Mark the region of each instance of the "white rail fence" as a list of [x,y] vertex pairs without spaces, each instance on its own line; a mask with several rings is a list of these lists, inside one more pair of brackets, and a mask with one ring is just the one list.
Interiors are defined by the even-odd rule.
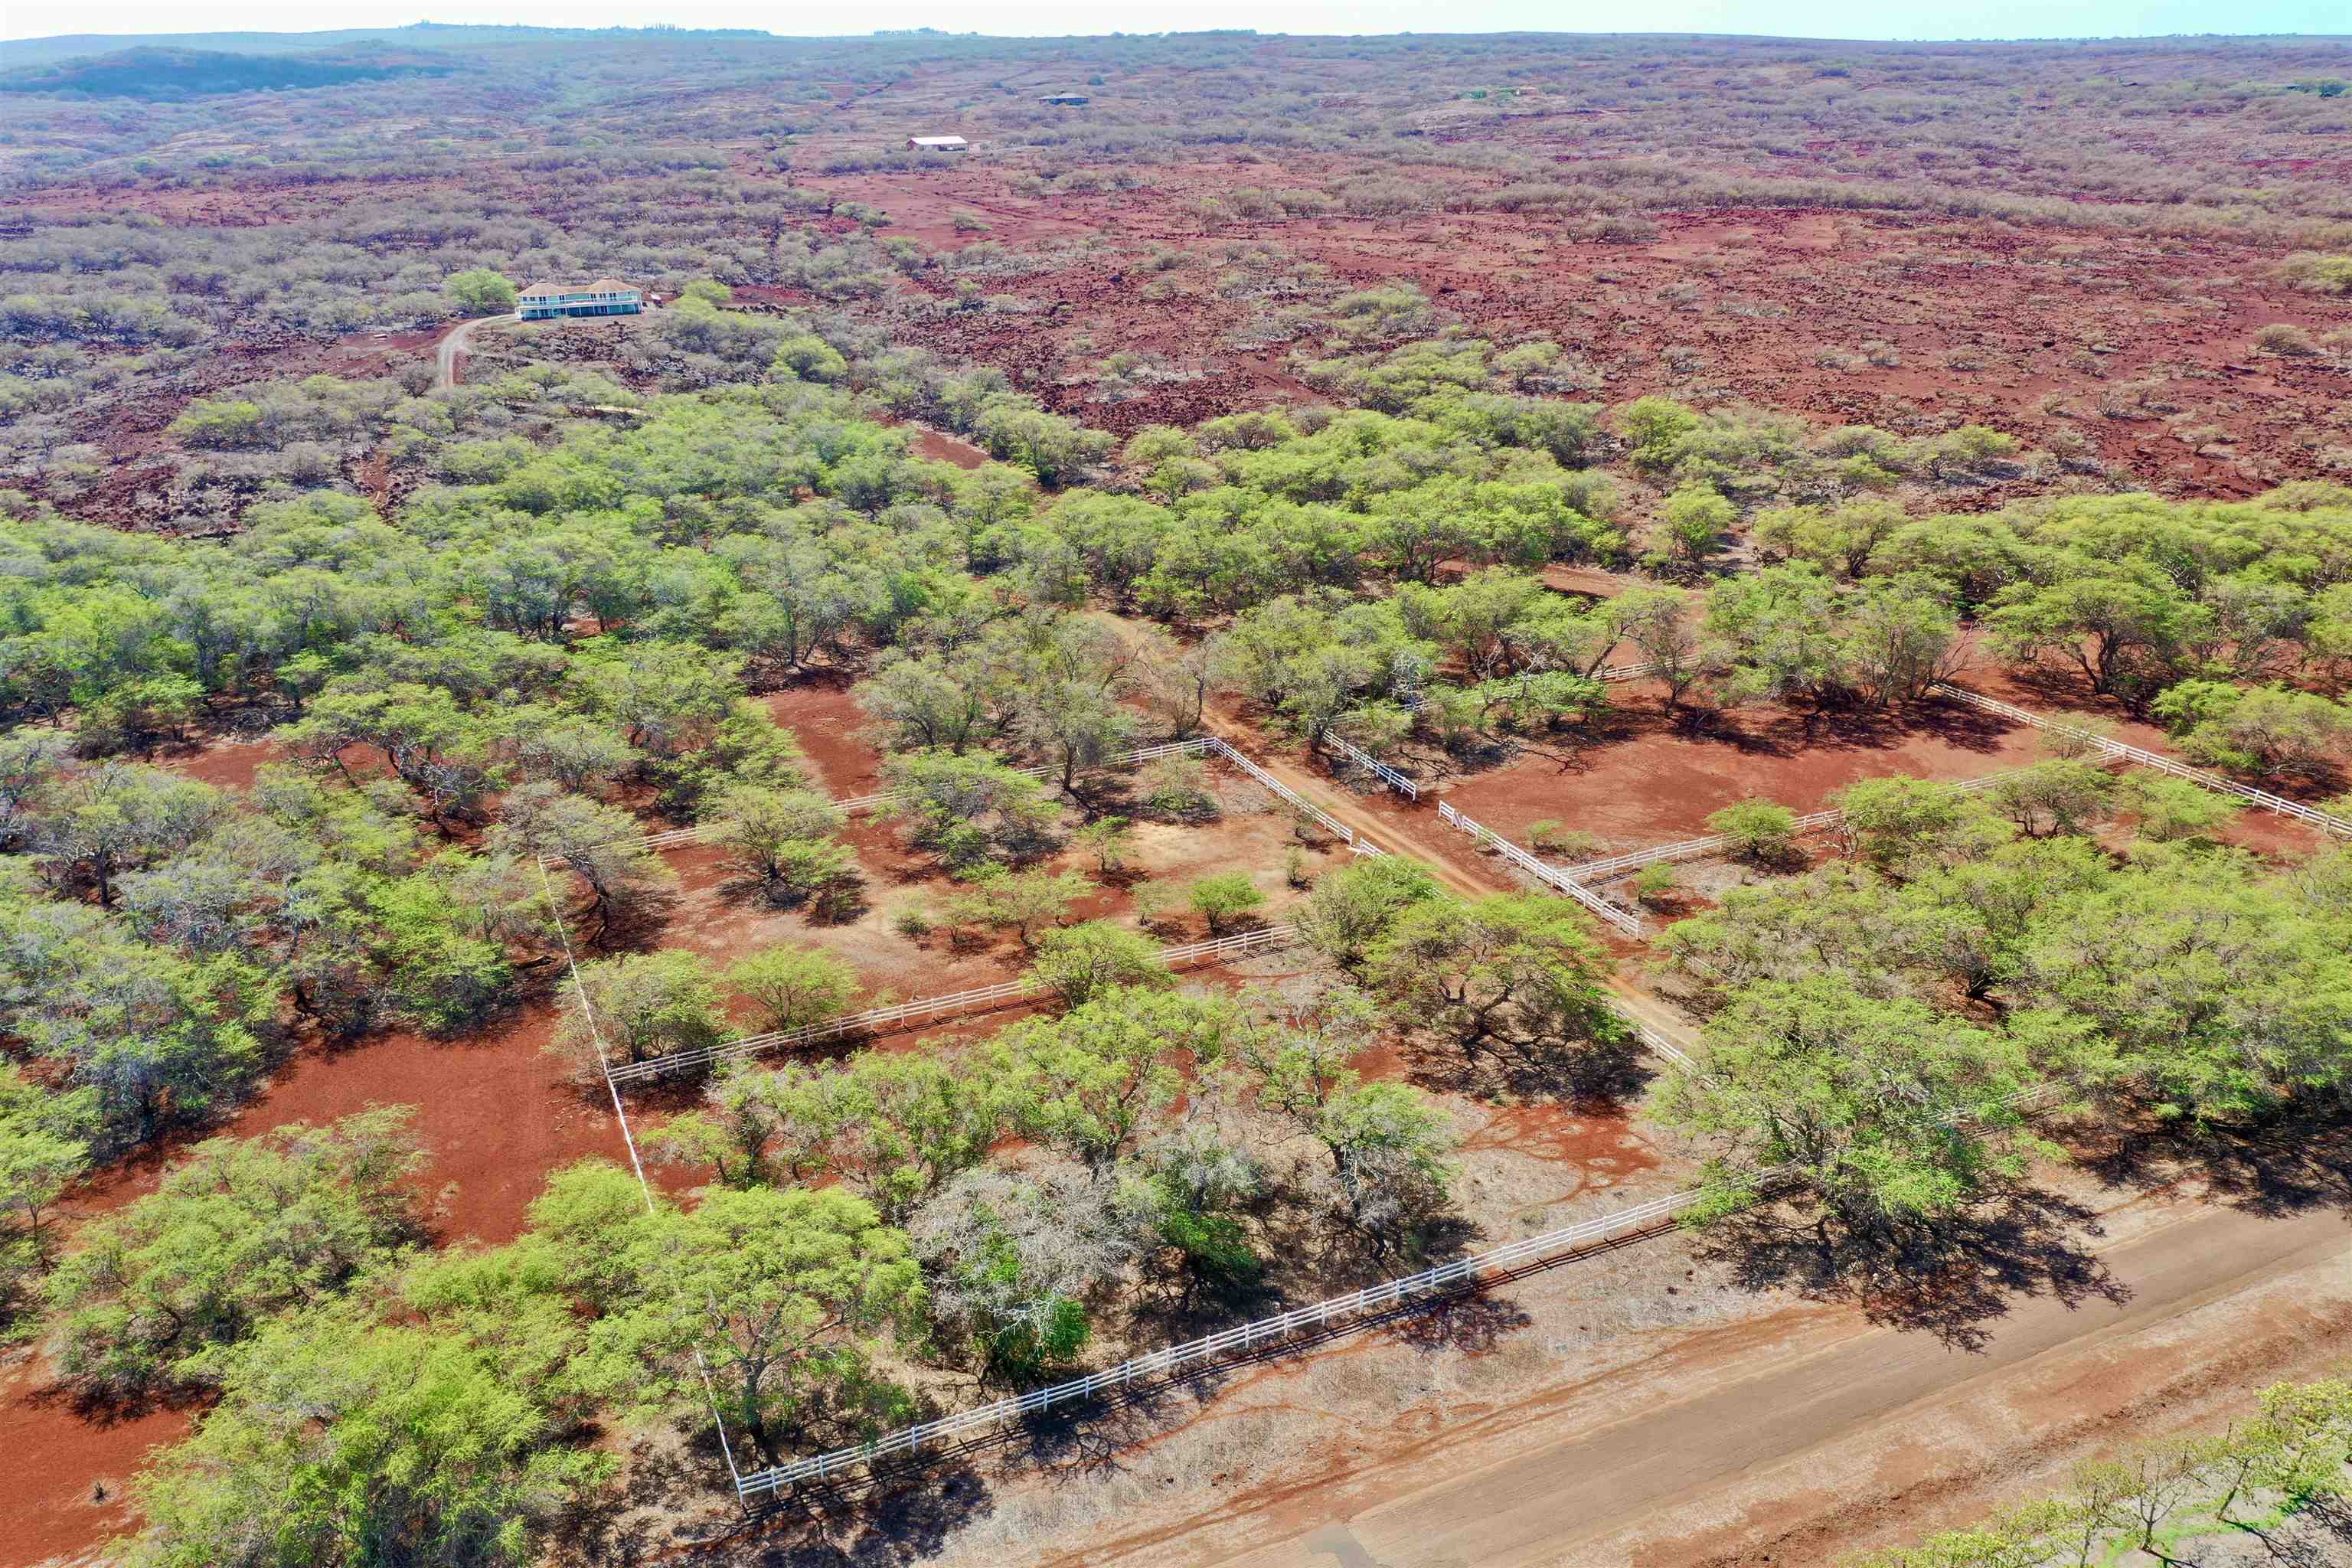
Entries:
[[1338,753],[1345,762],[1372,773],[1396,793],[1417,803],[1421,788],[1416,782],[1394,768],[1376,759],[1327,726],[1318,732],[1317,741]]
[[1379,855],[1385,853],[1314,803],[1284,784],[1220,738],[1207,736],[1207,749],[1241,770],[1253,780],[1342,840],[1359,854]]
[[2110,758],[2151,767],[2219,793],[2236,795],[2273,812],[2299,820],[2337,836],[2352,837],[2352,822],[2214,773],[2194,767],[2169,757],[2100,735],[2095,732],[1948,683],[1939,683],[1934,689],[1964,703],[2019,721],[2078,738]]
[[1439,803],[1440,819],[1473,837],[1553,889],[1570,897],[1630,936],[1640,936],[1643,930],[1640,915],[1606,899],[1454,808],[1450,803]]
[[[937,1420],[910,1426],[866,1443],[815,1455],[736,1478],[740,1501],[807,1481],[820,1480],[893,1454],[914,1452],[928,1443],[996,1426],[1235,1352],[1248,1353],[1297,1333],[1374,1310],[1402,1308],[1454,1286],[1467,1286],[1509,1269],[1546,1262],[1630,1230],[1658,1226],[1724,1189],[1711,1185],[1689,1188],[1424,1270],[1136,1357],[1112,1367]],[[1762,1169],[1739,1185],[1756,1198],[1773,1196],[1799,1178],[1794,1167],[1784,1165]],[[2010,1104],[2030,1117],[2074,1091],[2063,1082],[2043,1085],[2011,1097]],[[1635,1025],[1645,1043],[1689,1068],[1691,1059],[1648,1026]],[[1974,1120],[1956,1113],[1944,1119],[1955,1122]]]
[[1684,1069],[1696,1072],[1696,1065],[1693,1058],[1660,1030],[1617,1009],[1621,1016],[1634,1026],[1637,1037],[1644,1047]]
[[[614,1084],[633,1083],[677,1073],[706,1070],[719,1063],[828,1039],[893,1027],[916,1019],[981,1007],[1042,992],[1044,984],[1025,975],[1011,981],[863,1010],[818,1024],[746,1036],[713,1046],[614,1066],[605,1075]],[[1168,968],[1285,945],[1297,938],[1297,927],[1285,923],[1162,949],[1157,956]]]
[[1104,1370],[899,1431],[866,1444],[813,1456],[740,1478],[739,1495],[745,1500],[805,1481],[824,1479],[850,1468],[968,1432],[987,1428],[1235,1352],[1246,1352],[1363,1312],[1400,1306],[1512,1268],[1542,1261],[1628,1230],[1663,1224],[1706,1195],[1706,1189],[1695,1189],[1652,1200],[1422,1271],[1150,1352]]

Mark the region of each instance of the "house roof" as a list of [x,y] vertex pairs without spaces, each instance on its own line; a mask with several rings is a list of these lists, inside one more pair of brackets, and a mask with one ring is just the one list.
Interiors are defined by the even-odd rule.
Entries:
[[608,277],[588,284],[556,285],[545,282],[536,282],[520,291],[518,298],[522,300],[541,299],[556,299],[572,294],[632,290],[634,286]]

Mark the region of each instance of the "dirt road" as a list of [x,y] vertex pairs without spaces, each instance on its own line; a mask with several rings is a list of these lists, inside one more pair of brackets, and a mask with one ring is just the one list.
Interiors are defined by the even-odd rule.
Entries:
[[472,333],[486,324],[519,320],[519,314],[509,313],[505,315],[471,319],[456,323],[442,338],[437,347],[436,374],[436,387],[446,389],[459,384],[459,355],[465,353]]
[[[1956,1429],[1986,1450],[1980,1468],[2010,1477],[2055,1429],[2105,1429],[2138,1399],[2162,1399],[2167,1380],[2213,1374],[2240,1401],[2273,1372],[2250,1349],[2258,1342],[2278,1356],[2340,1354],[2352,1333],[2352,1225],[2334,1210],[2274,1220],[2221,1208],[2186,1207],[2102,1255],[2128,1297],[2070,1307],[2045,1296],[2019,1302],[1979,1354],[1948,1348],[1931,1334],[1872,1327],[1852,1313],[1822,1314],[1798,1334],[1754,1340],[1695,1379],[1653,1386],[1633,1402],[1620,1390],[1580,1388],[1468,1425],[1457,1441],[1387,1462],[1370,1457],[1335,1485],[1271,1502],[1258,1518],[1238,1517],[1232,1504],[1188,1527],[1094,1545],[1089,1563],[1223,1563],[1234,1568],[1501,1568],[1636,1563],[1654,1568],[1687,1563],[1826,1562],[1855,1542],[1843,1530],[1813,1551],[1784,1549],[1808,1518],[1870,1505],[1874,1485],[1894,1499],[1963,1467]],[[1910,1454],[1924,1467],[1917,1474],[1890,1472],[1891,1458]],[[2252,1364],[2217,1365],[2233,1353]]]

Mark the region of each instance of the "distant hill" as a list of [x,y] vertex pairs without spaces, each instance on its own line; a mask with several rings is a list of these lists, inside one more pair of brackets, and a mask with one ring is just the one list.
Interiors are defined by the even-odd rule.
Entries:
[[34,66],[0,74],[0,92],[50,93],[176,100],[269,89],[310,89],[408,77],[447,75],[454,66],[424,59],[371,58],[359,55],[253,55],[173,47],[137,47],[109,54]]
[[681,29],[669,27],[584,29],[511,26],[473,26],[431,23],[298,33],[235,32],[136,35],[66,35],[9,41],[0,47],[0,61],[15,68],[68,62],[132,47],[218,51],[270,56],[347,50],[355,46],[406,46],[454,51],[478,47],[568,38],[770,38],[771,34],[752,29]]

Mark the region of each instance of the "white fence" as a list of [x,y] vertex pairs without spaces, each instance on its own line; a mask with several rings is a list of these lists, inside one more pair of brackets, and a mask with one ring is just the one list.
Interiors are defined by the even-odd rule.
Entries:
[[1643,931],[1641,916],[1599,895],[1454,808],[1449,803],[1440,802],[1440,818],[1479,840],[1543,883],[1579,902],[1630,936],[1640,936]]
[[1336,752],[1348,763],[1370,772],[1395,792],[1417,803],[1420,791],[1418,784],[1394,768],[1379,761],[1326,726],[1318,732],[1318,740]]
[[2040,715],[2021,707],[1981,695],[1949,683],[1938,683],[1935,690],[1972,706],[2020,721],[2076,737],[2108,757],[2147,766],[2192,782],[2215,792],[2234,795],[2276,813],[2310,824],[2332,834],[2352,837],[2352,822],[2214,773],[2199,769],[2156,752],[2102,736],[2092,731]]
[[744,1500],[807,1480],[819,1479],[890,1454],[913,1451],[927,1443],[999,1425],[1234,1352],[1250,1351],[1362,1312],[1397,1306],[1515,1267],[1537,1263],[1631,1229],[1663,1224],[1706,1194],[1701,1188],[1654,1199],[1432,1268],[1160,1350],[1085,1376],[995,1402],[986,1406],[907,1428],[869,1443],[818,1455],[739,1478],[739,1494]]
[[[1033,978],[1024,977],[958,992],[877,1007],[794,1029],[762,1032],[690,1051],[676,1053],[612,1067],[605,1076],[614,1084],[635,1082],[677,1073],[705,1070],[719,1063],[827,1039],[895,1026],[916,1019],[980,1007],[1040,992],[1044,986]],[[1169,967],[1282,945],[1297,938],[1297,929],[1290,924],[1277,924],[1223,937],[1164,948],[1156,956]]]
[[1269,791],[1317,822],[1360,854],[1380,854],[1383,852],[1303,795],[1280,782],[1221,738],[1206,737],[1207,749],[1235,766]]

